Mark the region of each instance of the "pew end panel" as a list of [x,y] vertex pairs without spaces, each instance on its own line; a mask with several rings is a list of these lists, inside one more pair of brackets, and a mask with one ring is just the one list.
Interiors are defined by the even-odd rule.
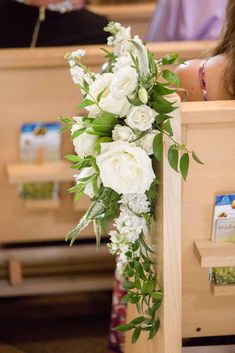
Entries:
[[[125,353],[152,353],[156,352],[165,353],[181,353],[181,339],[182,335],[181,330],[181,179],[180,174],[175,172],[170,166],[167,158],[167,154],[169,146],[169,140],[165,138],[164,145],[164,153],[163,162],[156,165],[156,171],[157,177],[161,182],[156,203],[156,223],[153,228],[150,241],[154,245],[156,252],[156,260],[159,283],[163,291],[164,297],[160,312],[160,318],[161,322],[159,331],[152,340],[148,340],[146,335],[142,334],[136,344],[131,344],[131,335],[129,330],[126,334],[126,340]],[[172,122],[172,126],[174,133],[174,137],[180,144],[181,138],[181,129],[180,108],[177,116]],[[134,305],[128,305],[127,318],[127,323],[138,315]]]
[[[183,307],[182,316],[183,328],[183,337],[195,337],[225,335],[234,335],[235,319],[235,305],[234,286],[212,286],[208,279],[208,266],[226,265],[234,263],[234,244],[217,243],[212,245],[212,227],[215,198],[217,194],[235,193],[235,170],[234,166],[235,148],[235,101],[219,101],[217,102],[195,102],[182,104],[182,139],[189,149],[193,149],[205,165],[191,163],[187,182],[183,184],[182,195],[182,277],[183,295],[182,299]],[[196,256],[194,241],[197,245]],[[201,264],[197,261],[199,255]]]

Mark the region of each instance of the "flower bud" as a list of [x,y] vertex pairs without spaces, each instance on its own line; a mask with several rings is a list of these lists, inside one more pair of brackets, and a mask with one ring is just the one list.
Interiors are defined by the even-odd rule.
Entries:
[[145,88],[141,87],[138,92],[138,97],[143,104],[146,104],[148,101],[148,94]]

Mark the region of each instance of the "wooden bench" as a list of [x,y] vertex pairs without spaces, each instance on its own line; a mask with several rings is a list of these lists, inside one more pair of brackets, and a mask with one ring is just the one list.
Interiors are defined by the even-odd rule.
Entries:
[[[209,336],[233,335],[235,324],[235,286],[219,286],[215,289],[208,280],[208,267],[217,266],[235,266],[235,245],[231,243],[221,243],[213,244],[211,240],[213,213],[216,194],[235,193],[235,170],[234,166],[235,148],[235,101],[220,101],[216,102],[198,102],[182,103],[182,121],[181,128],[182,142],[186,144],[188,148],[197,152],[204,164],[204,166],[191,162],[189,174],[187,181],[182,183],[182,286],[182,338]],[[158,345],[158,341],[165,330],[172,330],[171,321],[166,328],[163,316],[163,329],[153,342],[149,343],[143,338],[134,346],[130,344],[129,333],[127,336],[126,353],[152,353],[156,351],[163,353],[177,352],[176,336],[172,335],[173,349],[165,350]],[[166,228],[178,212],[177,205],[171,209],[171,216],[164,219]],[[175,302],[176,312],[173,308],[166,320],[174,321],[178,311],[179,303]],[[165,290],[165,304],[167,307],[171,293],[166,285]],[[133,308],[129,307],[129,318],[134,317]],[[176,246],[176,256],[178,256],[177,237],[174,242]],[[173,264],[176,260],[174,254],[171,258]],[[165,182],[167,187],[169,183],[166,178]],[[180,280],[180,270],[177,278]],[[162,221],[160,212],[160,222]]]

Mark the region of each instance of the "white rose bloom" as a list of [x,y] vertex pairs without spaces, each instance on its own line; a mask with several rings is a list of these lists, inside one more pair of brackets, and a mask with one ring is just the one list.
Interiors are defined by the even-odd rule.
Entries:
[[132,130],[132,129],[127,126],[124,126],[117,124],[114,128],[112,132],[112,137],[114,141],[120,140],[124,141],[129,142],[133,140],[135,136]]
[[139,106],[132,106],[132,107],[129,112],[128,112],[126,121],[127,125],[136,130],[145,131],[151,128],[156,116],[157,115],[155,111],[148,106],[146,105],[141,105]]
[[[120,116],[120,117],[124,117],[130,109],[130,104],[126,98],[126,97],[119,99],[114,98],[111,93],[110,88],[111,83],[114,78],[114,74],[110,73],[105,73],[101,76],[98,76],[96,80],[90,85],[89,90],[88,98],[93,99],[97,99],[97,96],[103,91],[104,91],[99,103],[99,105],[103,110]],[[100,110],[98,106],[94,104],[86,108],[91,114],[96,115],[100,114]]]
[[145,151],[126,142],[118,141],[101,144],[101,153],[95,158],[100,171],[100,176],[104,186],[111,188],[120,194],[131,194],[136,193],[144,194],[146,190],[148,190],[155,177],[152,166],[152,162]]
[[[85,156],[91,155],[95,156],[97,154],[95,150],[95,146],[98,141],[98,136],[89,134],[85,132],[82,133],[82,134],[74,139],[73,140],[73,144],[75,148],[75,152],[82,158],[87,157]],[[78,117],[74,119],[76,119],[77,123],[72,126],[71,133],[72,134],[83,127],[82,118],[83,117]]]
[[140,147],[149,155],[153,154],[153,141],[155,137],[158,133],[158,131],[156,130],[152,130],[152,131],[144,136],[138,140],[136,142],[139,147]]
[[129,95],[135,91],[137,87],[138,81],[138,76],[136,71],[133,67],[129,66],[125,66],[119,70],[114,74],[114,77],[111,83],[110,89],[113,97],[117,99],[120,99],[125,97]]
[[122,56],[117,58],[115,63],[113,67],[113,72],[115,73],[120,69],[124,67],[133,65],[133,61],[130,55],[130,54],[125,55],[127,56]]

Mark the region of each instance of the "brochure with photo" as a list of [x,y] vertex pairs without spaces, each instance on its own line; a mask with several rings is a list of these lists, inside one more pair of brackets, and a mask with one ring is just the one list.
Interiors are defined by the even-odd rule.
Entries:
[[[212,238],[214,241],[218,241],[235,242],[235,194],[223,194],[221,195],[217,195],[216,198],[213,223]],[[213,267],[209,272],[209,277],[214,283],[218,285],[235,284],[235,267]]]
[[[60,159],[61,141],[61,134],[59,134],[60,124],[58,123],[32,123],[28,124],[24,124],[21,129],[19,142],[20,146],[20,160],[25,163],[42,163],[50,161],[56,161]],[[48,182],[44,182],[42,183],[27,183],[20,185],[19,190],[20,196],[26,199],[34,199],[38,200],[45,199],[54,199],[58,198],[59,191],[59,187],[58,183]]]

